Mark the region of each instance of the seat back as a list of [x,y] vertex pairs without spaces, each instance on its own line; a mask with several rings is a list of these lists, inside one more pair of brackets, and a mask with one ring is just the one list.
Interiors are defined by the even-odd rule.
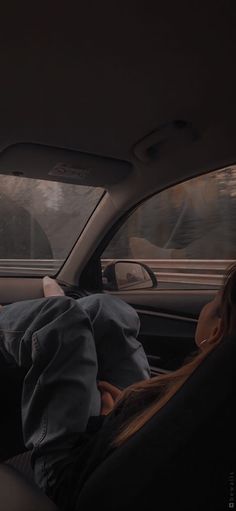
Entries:
[[229,474],[233,468],[233,450],[235,431],[233,422],[235,403],[233,393],[233,376],[235,365],[235,358],[236,339],[231,337],[223,342],[210,354],[166,405],[137,433],[122,446],[114,451],[90,476],[81,491],[77,506],[80,511],[87,511],[94,508],[99,502],[99,508],[104,510],[147,509],[154,507],[160,511],[171,511],[175,509],[198,511],[205,509],[216,511],[227,508]]

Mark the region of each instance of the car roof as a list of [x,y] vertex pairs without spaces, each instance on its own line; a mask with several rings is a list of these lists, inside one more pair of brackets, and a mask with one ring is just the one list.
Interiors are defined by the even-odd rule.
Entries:
[[[236,113],[235,90],[236,81],[235,58],[236,41],[235,20],[235,2],[214,2],[148,2],[129,3],[125,5],[95,2],[79,4],[74,12],[69,3],[63,8],[58,4],[37,8],[33,5],[24,12],[22,3],[16,2],[14,7],[5,5],[1,17],[1,65],[0,106],[1,110],[0,171],[4,172],[9,157],[8,173],[14,164],[14,172],[18,170],[19,153],[15,155],[15,144],[31,144],[31,153],[37,143],[50,160],[49,147],[68,149],[92,155],[96,157],[109,158],[112,173],[124,175],[130,164],[135,169],[140,168],[144,180],[146,171],[156,170],[158,185],[162,187],[195,174],[230,164],[236,161]],[[106,180],[100,169],[101,185]],[[26,175],[35,172],[33,166]],[[42,170],[42,177],[49,178]]]

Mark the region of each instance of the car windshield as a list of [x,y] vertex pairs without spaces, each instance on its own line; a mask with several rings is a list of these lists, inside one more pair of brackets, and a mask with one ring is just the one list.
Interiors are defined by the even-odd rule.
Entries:
[[5,175],[0,175],[0,232],[1,236],[0,247],[0,275],[54,274],[63,263],[104,193],[104,189],[87,186],[76,185]]

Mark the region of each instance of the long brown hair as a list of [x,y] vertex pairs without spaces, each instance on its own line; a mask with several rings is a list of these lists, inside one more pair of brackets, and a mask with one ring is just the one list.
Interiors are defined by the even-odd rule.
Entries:
[[131,412],[119,430],[112,444],[117,447],[121,445],[143,427],[146,422],[154,416],[171,398],[181,387],[190,376],[223,338],[232,331],[236,324],[236,320],[234,312],[236,308],[236,263],[227,270],[221,294],[221,302],[219,314],[221,318],[222,328],[222,332],[218,341],[205,347],[204,351],[198,352],[190,360],[177,370],[170,373],[139,382],[130,386],[123,392],[121,397],[117,402],[114,408],[114,413],[120,409],[125,410],[127,406]]

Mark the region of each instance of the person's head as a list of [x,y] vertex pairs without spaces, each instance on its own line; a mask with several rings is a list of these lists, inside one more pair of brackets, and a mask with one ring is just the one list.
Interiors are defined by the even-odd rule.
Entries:
[[226,335],[231,333],[236,326],[236,268],[236,264],[228,269],[222,289],[218,291],[212,301],[206,304],[201,311],[199,317],[195,335],[195,341],[200,350],[203,350],[212,345],[216,344],[222,340]]
[[236,263],[227,271],[222,289],[216,294],[213,300],[204,306],[199,316],[195,337],[195,341],[198,348],[198,352],[192,359],[177,370],[166,375],[159,376],[140,382],[129,387],[122,393],[122,397],[116,402],[115,409],[124,405],[130,405],[132,410],[132,406],[135,402],[141,411],[128,419],[120,430],[115,439],[113,445],[117,446],[121,445],[135,433],[156,413],[163,407],[180,388],[211,351],[230,334],[236,331]]
[[195,341],[197,346],[201,349],[205,349],[207,345],[212,344],[219,341],[222,335],[222,330],[223,324],[222,320],[221,307],[222,292],[220,290],[212,300],[203,307],[200,313],[195,334]]

